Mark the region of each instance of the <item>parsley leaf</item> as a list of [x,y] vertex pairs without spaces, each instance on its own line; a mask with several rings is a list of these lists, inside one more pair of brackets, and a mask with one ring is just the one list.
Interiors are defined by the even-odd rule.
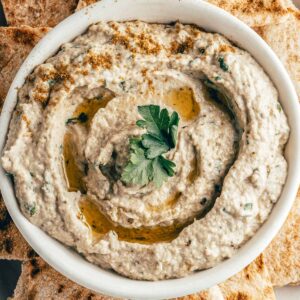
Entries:
[[173,112],[171,116],[169,125],[171,137],[171,143],[172,141],[171,148],[175,148],[177,140],[177,136],[179,120],[179,116],[178,116],[177,112]]
[[26,203],[24,205],[25,208],[30,215],[31,216],[32,216],[36,213],[37,209],[36,204],[34,201],[32,204]]
[[142,137],[142,145],[147,149],[146,152],[146,157],[150,159],[152,159],[160,155],[169,151],[169,146],[161,140],[149,134],[144,134]]
[[160,157],[157,157],[153,160],[153,180],[154,184],[158,187],[160,187],[163,182],[166,181],[168,176],[169,176],[166,170],[161,163]]
[[139,140],[135,139],[130,139],[130,148],[131,152],[129,162],[125,167],[123,171],[121,179],[125,182],[135,184],[144,185],[148,184],[152,177],[153,171],[152,160],[146,158],[145,153],[143,149]]
[[80,113],[78,117],[70,118],[66,121],[66,125],[73,124],[75,124],[79,122],[82,123],[84,123],[88,121],[88,115],[86,113],[82,112],[83,113]]
[[230,69],[229,68],[227,64],[226,64],[223,56],[220,56],[218,59],[219,65],[222,70],[226,72]]
[[173,112],[171,116],[166,108],[162,109],[156,105],[148,105],[146,106],[138,106],[138,110],[143,119],[136,122],[137,126],[147,129],[148,132],[137,138],[131,138],[129,142],[130,144],[130,155],[129,160],[122,173],[121,180],[126,183],[145,185],[152,181],[159,188],[167,178],[174,176],[176,164],[166,158],[162,155],[175,148],[177,140],[179,117],[177,112]]
[[178,125],[179,121],[179,117],[177,112],[173,112],[170,118],[167,108],[160,110],[159,105],[148,105],[146,106],[139,106],[138,110],[140,114],[145,120],[138,120],[136,123],[137,126],[147,129],[147,134],[142,135],[142,143],[145,148],[149,149],[146,154],[148,158],[153,158],[157,156],[167,152],[171,149],[175,147],[177,138]]

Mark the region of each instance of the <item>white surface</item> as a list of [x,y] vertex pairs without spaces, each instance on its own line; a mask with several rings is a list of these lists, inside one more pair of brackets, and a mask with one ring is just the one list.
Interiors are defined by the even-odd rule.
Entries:
[[269,74],[279,90],[283,108],[288,115],[292,131],[286,154],[290,163],[288,179],[281,197],[268,220],[251,241],[239,250],[237,255],[214,268],[196,273],[192,275],[181,279],[152,282],[135,281],[120,276],[112,272],[103,270],[87,262],[74,252],[62,245],[28,222],[19,211],[10,182],[1,168],[0,183],[3,197],[10,213],[16,224],[27,240],[48,263],[65,275],[77,282],[96,291],[117,296],[143,299],[168,298],[192,293],[224,280],[240,270],[257,256],[267,245],[281,226],[289,210],[296,193],[299,182],[300,158],[296,156],[300,151],[300,142],[296,137],[300,135],[300,129],[299,125],[300,115],[297,97],[290,81],[280,62],[271,50],[257,35],[241,22],[221,10],[196,0],[155,0],[151,1],[143,0],[123,0],[118,2],[111,0],[104,0],[97,4],[68,18],[54,29],[37,45],[23,65],[17,75],[8,94],[6,102],[2,112],[0,124],[1,129],[0,138],[0,149],[2,149],[10,116],[16,101],[16,88],[21,86],[25,77],[32,69],[36,65],[41,63],[55,52],[62,43],[70,40],[85,30],[88,25],[102,19],[107,20],[142,19],[146,21],[168,22],[178,19],[183,22],[195,23],[206,29],[222,33],[230,39],[237,41],[239,45],[251,52]]
[[275,289],[276,299],[281,300],[299,300],[300,298],[300,286],[285,286],[287,287],[277,288]]

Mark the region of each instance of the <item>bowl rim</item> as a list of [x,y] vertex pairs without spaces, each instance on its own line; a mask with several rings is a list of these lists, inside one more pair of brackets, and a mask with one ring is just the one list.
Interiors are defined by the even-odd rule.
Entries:
[[[2,167],[0,167],[0,186],[3,198],[11,217],[26,240],[39,255],[56,270],[77,283],[97,292],[118,297],[138,299],[161,299],[182,296],[200,291],[225,280],[241,270],[259,255],[267,246],[283,224],[291,208],[296,195],[300,180],[300,157],[296,157],[300,150],[300,139],[296,140],[300,133],[300,115],[298,99],[295,89],[287,72],[271,48],[251,29],[245,24],[222,9],[201,0],[118,0],[103,0],[75,13],[60,23],[41,39],[28,56],[15,76],[7,95],[0,118],[0,153],[2,153],[6,138],[11,116],[17,100],[17,89],[23,85],[25,77],[32,71],[35,66],[43,62],[55,53],[63,42],[69,41],[86,30],[89,25],[101,20],[133,20],[137,19],[152,22],[163,23],[178,20],[184,23],[195,23],[209,31],[214,28],[223,26],[219,32],[238,44],[251,53],[267,72],[272,79],[280,93],[280,101],[287,114],[291,129],[291,134],[287,149],[287,154],[290,158],[287,182],[279,199],[267,220],[254,236],[244,245],[237,252],[233,257],[210,269],[199,271],[182,278],[150,282],[133,280],[96,266],[88,262],[76,253],[52,238],[29,222],[20,212],[12,184]],[[200,25],[201,22],[207,22],[207,25]],[[246,47],[246,37],[248,42]]]

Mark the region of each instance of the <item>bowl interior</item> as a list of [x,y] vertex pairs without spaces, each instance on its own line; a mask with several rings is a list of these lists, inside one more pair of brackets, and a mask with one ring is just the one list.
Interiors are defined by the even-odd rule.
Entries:
[[61,44],[71,40],[85,31],[89,25],[102,20],[113,20],[120,21],[137,19],[150,22],[165,23],[178,20],[184,23],[194,23],[209,31],[221,33],[241,47],[251,53],[267,72],[277,87],[283,108],[288,116],[288,120],[291,128],[291,135],[286,150],[286,155],[289,165],[289,169],[287,181],[281,196],[267,221],[252,239],[248,242],[231,258],[213,268],[197,272],[184,278],[151,282],[131,280],[108,270],[104,270],[88,262],[75,252],[58,242],[30,223],[20,212],[12,185],[1,166],[0,173],[0,185],[3,197],[10,213],[14,221],[26,239],[39,254],[51,265],[60,272],[74,281],[97,292],[119,297],[141,299],[158,299],[176,297],[192,293],[209,287],[228,278],[239,271],[253,260],[268,244],[275,235],[283,223],[291,207],[296,194],[299,183],[300,165],[300,139],[296,138],[300,136],[299,122],[300,118],[297,96],[290,80],[286,72],[277,57],[258,35],[240,21],[218,8],[199,0],[124,0],[120,1],[106,0],[102,1],[83,10],[69,17],[48,33],[32,51],[20,69],[14,80],[7,96],[0,120],[0,149],[3,149],[11,115],[17,100],[17,88],[22,86],[24,79],[36,65],[40,64],[56,52]]

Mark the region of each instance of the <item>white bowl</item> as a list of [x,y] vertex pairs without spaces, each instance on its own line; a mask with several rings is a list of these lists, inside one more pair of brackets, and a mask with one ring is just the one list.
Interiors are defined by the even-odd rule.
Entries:
[[279,91],[281,103],[286,114],[291,128],[291,134],[286,150],[286,157],[289,164],[288,177],[281,196],[267,221],[249,242],[244,245],[233,257],[210,269],[197,272],[184,278],[152,282],[132,280],[121,276],[111,271],[104,270],[88,262],[78,254],[52,238],[30,223],[20,212],[14,192],[13,185],[1,167],[0,174],[0,187],[8,210],[17,226],[25,238],[41,257],[57,270],[74,281],[97,292],[119,297],[141,299],[156,299],[176,297],[196,292],[225,280],[242,269],[260,254],[277,233],[286,218],[295,198],[300,179],[300,116],[298,100],[292,83],[287,73],[277,57],[263,40],[253,31],[240,21],[224,11],[216,7],[199,0],[128,0],[104,0],[67,18],[44,37],[32,51],[18,72],[7,95],[0,121],[0,150],[4,145],[11,115],[17,100],[17,88],[21,87],[26,77],[34,67],[42,63],[56,52],[61,44],[71,40],[85,31],[89,25],[102,20],[114,20],[118,21],[138,19],[151,22],[168,22],[178,20],[184,23],[194,23],[209,31],[221,33],[252,54],[270,76]]

